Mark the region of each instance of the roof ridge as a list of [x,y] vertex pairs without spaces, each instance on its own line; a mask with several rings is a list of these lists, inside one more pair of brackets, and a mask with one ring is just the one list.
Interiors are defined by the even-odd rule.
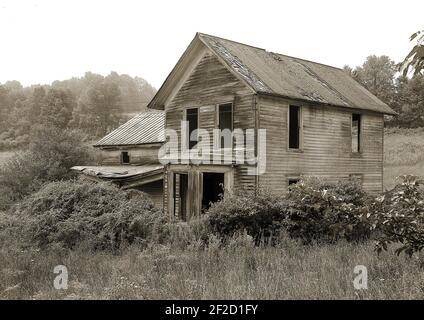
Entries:
[[199,32],[196,33],[201,36],[205,36],[214,38],[231,42],[238,44],[239,44],[253,48],[258,49],[263,51],[267,51],[266,49],[255,46],[240,42],[232,40],[225,38],[220,37],[208,34]]
[[344,70],[341,68],[326,64],[306,59],[292,56],[272,51],[259,47],[240,42],[229,39],[216,36],[204,33],[199,32],[197,33],[201,36],[205,36],[214,38],[242,45],[250,47],[256,49],[264,51],[268,53],[274,54],[294,59],[316,64],[321,65],[327,67],[329,67],[342,71]]

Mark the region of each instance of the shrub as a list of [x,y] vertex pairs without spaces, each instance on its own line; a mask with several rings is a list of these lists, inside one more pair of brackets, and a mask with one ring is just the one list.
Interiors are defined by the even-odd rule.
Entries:
[[44,248],[53,245],[65,248],[73,248],[82,244],[93,250],[117,249],[127,243],[142,242],[152,238],[154,233],[165,225],[165,217],[162,212],[154,207],[152,202],[145,193],[133,190],[126,191],[109,184],[70,180],[49,183],[36,192],[24,199],[14,210],[11,214],[17,215],[22,222],[21,232],[24,240],[28,243]]
[[386,192],[381,196],[372,201],[368,206],[364,207],[363,214],[371,228],[377,231],[376,244],[377,253],[388,249],[388,245],[392,243],[400,243],[401,245],[395,252],[398,254],[404,252],[410,256],[424,248],[424,193],[420,185],[418,178],[410,175],[399,176],[400,183],[396,185],[394,189]]
[[288,202],[287,207],[286,218],[283,222],[284,227],[292,237],[301,238],[305,243],[309,243],[314,240],[329,242],[333,242],[341,238],[351,241],[363,240],[369,236],[369,230],[368,226],[359,215],[359,210],[366,200],[366,195],[357,180],[343,180],[333,184],[324,181],[317,178],[304,178],[298,183],[291,186],[287,198]]
[[351,241],[360,240],[369,237],[369,227],[358,215],[359,209],[367,198],[358,181],[352,180],[341,181],[333,184],[314,178],[305,178],[295,185],[291,186],[288,194],[279,196],[263,191],[256,193],[243,191],[237,194],[227,196],[220,201],[212,205],[208,212],[209,220],[212,230],[222,237],[228,237],[244,230],[257,241],[261,239],[276,236],[281,232],[287,232],[292,237],[302,239],[306,244],[314,240],[333,242],[341,238]]
[[81,145],[82,136],[79,132],[55,128],[39,127],[33,130],[33,137],[28,151],[18,153],[4,164],[0,168],[0,210],[7,209],[10,205],[37,190],[46,182],[72,178],[76,175],[68,169],[74,165],[80,163],[86,163],[90,162],[90,157],[86,146]]
[[209,219],[211,230],[220,236],[226,238],[233,236],[234,234],[244,230],[258,241],[262,237],[269,237],[277,233],[280,227],[279,223],[284,219],[285,205],[282,197],[277,196],[263,189],[257,193],[247,190],[243,190],[235,194],[231,194],[227,195],[218,202],[214,203],[207,212]]

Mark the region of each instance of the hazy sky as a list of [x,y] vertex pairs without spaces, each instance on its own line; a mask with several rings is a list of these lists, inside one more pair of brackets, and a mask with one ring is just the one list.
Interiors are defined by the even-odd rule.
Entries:
[[309,1],[301,0],[289,1],[209,0],[177,1],[153,0],[149,1],[97,0],[0,0],[0,83],[10,80],[19,80],[23,85],[46,84],[76,76],[82,76],[87,70],[105,75],[112,71],[143,77],[158,89],[194,36],[196,31],[207,33],[264,48],[268,50],[341,67],[346,64],[353,66],[362,64],[367,56],[373,54],[380,55],[385,54],[399,62],[410,50],[409,35],[424,28],[424,1],[384,1],[366,0],[344,1]]

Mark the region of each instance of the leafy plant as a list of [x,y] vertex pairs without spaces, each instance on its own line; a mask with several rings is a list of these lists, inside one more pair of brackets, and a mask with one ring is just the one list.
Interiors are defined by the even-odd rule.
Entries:
[[366,195],[357,180],[353,180],[341,181],[335,184],[330,184],[317,178],[304,178],[298,183],[290,187],[290,191],[287,197],[288,201],[286,216],[283,225],[292,237],[301,238],[305,243],[309,243],[314,240],[329,242],[333,242],[341,238],[351,241],[360,240],[369,237],[369,230],[366,225],[358,215],[358,210],[364,202]]
[[400,243],[401,245],[395,252],[398,254],[404,252],[410,256],[416,252],[421,251],[424,247],[424,194],[420,187],[420,181],[417,177],[410,175],[405,175],[398,178],[401,182],[392,190],[385,192],[382,196],[378,197],[366,207],[363,209],[371,229],[378,231],[377,234],[376,248],[377,252],[388,249],[388,245],[394,243]]

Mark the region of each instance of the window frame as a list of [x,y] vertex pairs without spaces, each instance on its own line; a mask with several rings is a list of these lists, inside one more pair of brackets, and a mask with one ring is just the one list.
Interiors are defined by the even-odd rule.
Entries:
[[200,124],[200,107],[191,106],[189,107],[185,107],[184,110],[184,121],[190,122],[187,119],[188,112],[187,111],[191,109],[196,109],[197,111],[197,133],[196,144],[192,147],[190,149],[190,132],[189,123],[188,126],[188,139],[187,144],[188,150],[198,149],[197,148],[197,146],[199,142],[199,132],[198,132]]
[[[125,151],[121,151],[120,156],[120,163],[123,165],[127,164],[131,164],[131,159],[129,151],[123,150]],[[128,158],[128,162],[124,162],[124,153],[126,153]]]
[[[231,100],[230,102],[225,102],[216,104],[216,115],[215,122],[216,120],[215,127],[216,128],[220,130],[220,106],[231,105],[231,132],[233,132],[234,128],[234,104]],[[233,149],[233,142],[232,140],[231,147],[229,148],[222,147],[221,142],[221,137],[219,137],[219,141],[217,141],[215,145],[217,150]]]
[[[351,115],[350,119],[351,119],[350,144],[351,145],[350,150],[352,155],[357,155],[362,154],[363,149],[362,142],[363,141],[362,134],[362,129],[363,115],[360,113],[351,113]],[[358,146],[357,151],[353,151],[353,119],[354,115],[355,115],[359,116],[358,127],[358,133],[357,142]]]
[[[291,104],[289,104],[287,110],[287,150],[290,152],[303,152],[303,106],[299,105]],[[299,109],[299,138],[299,147],[297,148],[291,148],[290,145],[290,108],[291,106],[300,108]]]

